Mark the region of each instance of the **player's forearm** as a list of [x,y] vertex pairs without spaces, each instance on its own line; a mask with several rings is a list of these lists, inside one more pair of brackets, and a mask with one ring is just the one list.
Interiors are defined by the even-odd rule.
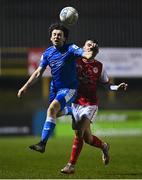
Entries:
[[112,91],[117,91],[119,87],[118,85],[112,84],[108,82],[104,83],[103,82],[103,86],[105,87],[105,89]]
[[44,68],[43,70],[40,66],[31,76],[29,79],[24,85],[21,89],[20,88],[17,95],[19,99],[20,97],[21,99],[22,94],[25,93],[28,88],[29,87],[39,79],[39,76],[40,78],[42,74],[44,70]]
[[109,83],[105,83],[106,88],[107,88],[112,91],[116,91],[120,89],[126,90],[128,86],[128,84],[124,82],[121,83],[117,85],[113,84],[111,84],[108,82]]
[[109,90],[113,91],[117,91],[119,87],[118,85],[112,84],[109,86]]
[[28,80],[23,87],[25,89],[26,89],[36,82],[37,80],[38,82],[38,80],[41,76],[41,75],[40,71],[36,70],[31,76]]
[[39,78],[35,75],[37,74],[33,74],[25,84],[24,87],[26,89],[36,82]]

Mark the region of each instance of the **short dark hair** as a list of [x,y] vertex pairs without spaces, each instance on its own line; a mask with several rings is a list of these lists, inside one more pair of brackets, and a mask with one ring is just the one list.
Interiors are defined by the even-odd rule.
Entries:
[[51,37],[52,32],[54,29],[61,30],[62,30],[66,39],[68,39],[69,33],[69,31],[63,24],[59,23],[55,23],[51,24],[51,26],[49,28],[48,33],[49,31],[49,36]]

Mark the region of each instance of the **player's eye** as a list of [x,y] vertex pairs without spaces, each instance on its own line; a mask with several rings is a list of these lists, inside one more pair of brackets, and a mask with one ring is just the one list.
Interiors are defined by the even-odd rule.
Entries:
[[57,37],[61,37],[63,35],[60,33],[55,35],[57,35]]
[[53,33],[53,36],[56,36],[56,33]]
[[88,42],[88,47],[91,47],[93,45],[89,43]]

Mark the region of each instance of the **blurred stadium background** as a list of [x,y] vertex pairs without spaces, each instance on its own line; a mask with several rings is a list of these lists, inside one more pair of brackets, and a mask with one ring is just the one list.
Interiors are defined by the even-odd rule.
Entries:
[[[129,85],[127,92],[108,93],[100,86],[98,92],[100,99],[100,114],[102,110],[113,110],[111,115],[107,116],[106,112],[101,118],[106,119],[122,121],[135,119],[135,124],[141,120],[142,98],[141,94],[142,90],[142,60],[142,32],[142,10],[141,12],[142,2],[141,0],[132,1],[134,0],[116,0],[118,1],[111,0],[107,1],[103,0],[82,1],[80,2],[72,0],[69,3],[62,0],[58,1],[52,0],[53,1],[44,0],[40,1],[36,0],[12,0],[0,0],[0,67],[0,120],[0,134],[3,135],[11,134],[30,135],[40,132],[35,132],[35,121],[44,115],[46,109],[48,96],[48,84],[51,78],[45,77],[30,89],[23,99],[19,100],[16,96],[18,89],[25,83],[29,76],[29,75],[38,64],[40,55],[45,48],[49,46],[48,27],[53,22],[60,21],[58,16],[61,9],[66,6],[73,6],[79,11],[79,19],[78,24],[71,28],[69,41],[74,42],[80,46],[81,46],[87,38],[94,38],[99,41],[100,51],[100,60],[102,60],[106,66],[107,71],[112,81],[116,83],[124,81],[128,83]],[[126,110],[128,111],[121,114],[117,110]],[[130,111],[131,115],[126,112]],[[39,119],[38,125],[41,121]]]
[[[73,42],[81,46],[87,38],[94,38],[99,41],[100,51],[98,58],[103,61],[112,82],[116,83],[123,82],[127,82],[129,86],[126,92],[121,91],[117,92],[108,92],[101,86],[98,87],[98,94],[100,98],[99,112],[97,120],[93,130],[100,135],[108,136],[113,135],[142,135],[142,59],[142,0],[88,0],[90,1],[83,0],[79,1],[75,0],[66,1],[62,0],[0,0],[0,136],[27,136],[32,135],[36,136],[40,135],[42,124],[43,124],[46,111],[48,96],[48,85],[50,81],[50,77],[45,76],[38,83],[31,87],[25,96],[20,101],[17,97],[17,91],[26,81],[33,70],[37,65],[39,61],[39,57],[45,48],[49,46],[48,27],[53,22],[59,21],[59,13],[62,8],[66,6],[73,6],[79,11],[79,20],[77,24],[71,28],[69,41]],[[70,118],[63,117],[59,120],[55,135],[64,136],[69,136],[73,134],[70,123]]]

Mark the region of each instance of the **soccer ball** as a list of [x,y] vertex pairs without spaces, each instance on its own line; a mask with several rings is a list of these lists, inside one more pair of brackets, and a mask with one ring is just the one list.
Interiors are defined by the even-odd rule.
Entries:
[[60,17],[60,21],[65,25],[68,26],[72,26],[76,24],[78,19],[78,13],[76,9],[72,7],[66,7],[62,9],[59,16]]

